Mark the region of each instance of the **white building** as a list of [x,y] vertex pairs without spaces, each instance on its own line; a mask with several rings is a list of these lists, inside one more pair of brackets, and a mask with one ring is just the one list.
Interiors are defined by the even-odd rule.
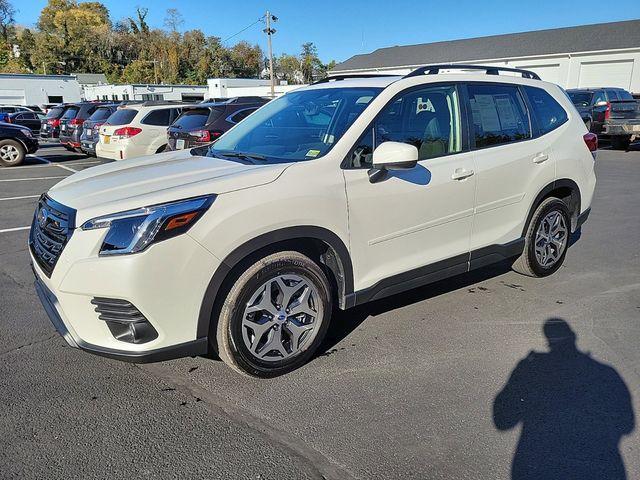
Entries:
[[101,85],[88,85],[84,87],[85,100],[109,100],[113,101],[134,100],[174,100],[188,102],[197,102],[205,99],[208,91],[207,86],[191,85],[166,85],[162,84],[158,85],[144,84],[111,84]]
[[[229,98],[241,96],[258,96],[271,97],[270,83],[270,79],[253,79],[231,78],[214,78],[207,80],[208,88],[208,98]],[[293,90],[301,87],[304,85],[289,85],[285,83],[275,85],[274,92],[276,97]]]
[[75,76],[71,75],[50,75],[28,74],[0,74],[0,104],[31,105],[52,104],[66,102],[76,102],[81,100],[81,88]]
[[346,74],[385,73],[404,74],[421,65],[459,63],[504,66],[527,69],[536,72],[543,80],[555,83],[565,88],[596,87],[602,86],[621,87],[633,92],[640,92],[640,20],[626,21],[528,32],[424,44],[383,48],[368,54],[357,55],[339,64],[331,71],[329,75]]

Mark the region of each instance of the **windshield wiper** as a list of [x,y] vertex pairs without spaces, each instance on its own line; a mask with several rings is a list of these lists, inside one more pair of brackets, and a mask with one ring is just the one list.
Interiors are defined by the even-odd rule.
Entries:
[[266,156],[259,154],[252,153],[248,152],[238,152],[232,151],[226,152],[222,151],[220,152],[216,152],[223,156],[241,158],[253,160],[258,160],[262,161],[266,160]]

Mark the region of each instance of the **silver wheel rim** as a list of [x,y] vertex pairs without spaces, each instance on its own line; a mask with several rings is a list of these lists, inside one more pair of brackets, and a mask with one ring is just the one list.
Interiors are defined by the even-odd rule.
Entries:
[[319,293],[313,283],[302,275],[294,274],[284,274],[269,280],[260,286],[251,296],[244,310],[242,320],[242,333],[244,345],[255,358],[265,362],[277,362],[297,355],[309,347],[316,335],[323,313]]
[[535,240],[535,255],[538,262],[541,266],[546,268],[553,267],[561,257],[566,247],[568,238],[568,229],[563,215],[559,211],[555,210],[547,214],[541,222],[537,230]]
[[8,162],[14,162],[18,160],[20,155],[18,148],[13,145],[3,145],[0,149],[0,157],[4,160]]

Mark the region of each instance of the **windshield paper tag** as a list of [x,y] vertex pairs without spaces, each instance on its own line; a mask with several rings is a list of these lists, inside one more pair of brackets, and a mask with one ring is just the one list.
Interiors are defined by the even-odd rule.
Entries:
[[320,150],[316,150],[312,149],[313,150],[309,150],[306,155],[308,157],[316,157],[320,154]]

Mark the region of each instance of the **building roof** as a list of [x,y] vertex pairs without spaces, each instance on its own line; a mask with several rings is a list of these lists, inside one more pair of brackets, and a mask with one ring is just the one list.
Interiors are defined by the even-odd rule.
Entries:
[[519,33],[413,45],[382,48],[368,54],[356,55],[337,65],[331,72],[339,72],[365,69],[410,66],[430,64],[484,60],[591,51],[610,50],[640,47],[640,20],[626,21],[534,31]]
[[73,73],[74,76],[76,76],[78,82],[82,85],[90,85],[103,84],[107,84],[108,82],[105,74],[97,73]]
[[46,79],[71,80],[75,80],[75,77],[71,75],[65,75],[49,74],[45,75],[41,74],[21,73],[0,73],[0,78],[14,78],[35,79],[39,80]]

